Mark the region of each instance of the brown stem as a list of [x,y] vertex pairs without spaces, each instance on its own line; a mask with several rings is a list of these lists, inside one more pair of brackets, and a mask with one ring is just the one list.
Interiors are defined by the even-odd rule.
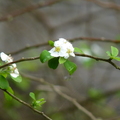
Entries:
[[52,119],[48,117],[45,113],[33,108],[31,105],[20,99],[6,90],[2,89],[0,90],[2,90],[12,97],[14,99],[24,105],[28,107],[35,112],[42,115],[44,117],[48,119],[46,120],[52,120]]
[[[79,38],[67,39],[71,42],[78,41],[86,41],[95,42],[93,41],[100,42],[106,42],[110,43],[109,42],[113,43],[117,43],[115,44],[120,43],[120,40],[109,39],[101,38],[103,37],[99,38],[83,37],[77,37]],[[27,46],[23,48],[21,48],[21,49],[14,52],[7,53],[10,54],[14,55],[25,51],[26,51],[30,49],[41,47],[49,45],[48,44],[48,42],[46,42],[44,43],[37,44],[35,45]]]
[[10,20],[25,13],[30,12],[36,9],[48,6],[52,5],[58,2],[63,1],[61,0],[53,0],[51,1],[40,3],[33,5],[27,7],[22,9],[9,14],[0,18],[0,21],[5,21]]

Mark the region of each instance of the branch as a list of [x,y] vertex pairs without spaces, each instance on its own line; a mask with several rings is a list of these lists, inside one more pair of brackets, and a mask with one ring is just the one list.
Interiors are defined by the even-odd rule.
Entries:
[[48,82],[47,83],[44,79],[40,78],[37,78],[29,75],[23,74],[22,75],[23,77],[31,79],[35,81],[40,82],[44,84],[49,85],[52,89],[52,90],[58,94],[72,103],[80,110],[90,117],[92,120],[97,120],[97,118],[89,111],[79,104],[76,99],[73,98],[62,92],[58,89],[56,89],[56,87],[52,84]]
[[25,58],[20,59],[12,62],[10,62],[1,66],[0,65],[0,69],[8,66],[14,63],[18,63],[26,61],[30,61],[39,59],[39,55],[38,57]]
[[[68,39],[68,41],[72,42],[77,41],[81,41],[85,40],[86,42],[86,40],[92,42],[96,41],[97,42],[106,42],[117,43],[115,44],[120,43],[120,40],[108,39],[102,38],[104,37],[98,38],[84,37],[80,37],[76,38]],[[43,43],[37,44],[35,45],[27,46],[18,50],[17,51],[8,53],[8,54],[12,54],[13,55],[18,54],[22,52],[27,51],[27,50],[40,47],[47,46],[49,45],[48,42]]]
[[36,9],[48,6],[52,5],[58,2],[63,1],[61,0],[53,0],[51,1],[40,3],[33,5],[27,7],[22,9],[9,14],[0,18],[0,21],[7,21],[12,19],[25,13],[30,12]]
[[103,2],[99,0],[88,0],[86,1],[90,1],[100,6],[107,8],[118,10],[120,10],[120,5],[115,4],[111,2]]
[[[113,66],[117,69],[120,70],[120,66],[119,68],[113,61],[112,63],[112,59],[108,58],[110,59],[106,59],[102,58],[89,55],[85,54],[74,54],[77,56],[86,57],[94,59],[97,61],[102,61],[107,62]],[[0,65],[0,69],[8,66],[14,63],[18,63],[26,61],[30,61],[40,59],[40,58],[38,55],[37,57],[25,58],[20,59],[12,62],[10,62],[1,66]]]
[[44,113],[44,112],[39,111],[35,109],[29,104],[24,101],[23,101],[14,95],[7,91],[8,90],[2,89],[0,88],[2,90],[12,97],[14,99],[22,104],[26,106],[35,112],[42,115],[44,117],[48,120],[53,120],[50,118],[45,114]]
[[120,70],[120,66],[119,68],[114,62],[113,63],[111,58],[107,59],[97,57],[85,54],[76,54],[74,55],[79,56],[91,58],[96,60],[97,61],[102,61],[107,62],[113,66],[117,69]]

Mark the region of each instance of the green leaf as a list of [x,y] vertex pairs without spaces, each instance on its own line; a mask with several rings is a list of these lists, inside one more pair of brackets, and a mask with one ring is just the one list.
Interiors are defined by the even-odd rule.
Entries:
[[54,42],[50,40],[49,42],[48,40],[49,45],[52,47],[54,47]]
[[116,60],[119,61],[120,61],[120,57],[111,57],[111,58]]
[[45,100],[46,99],[43,98],[39,99],[40,102],[45,101]]
[[106,52],[109,57],[111,57],[111,53],[108,51]]
[[74,48],[74,52],[81,53],[79,54],[84,54],[84,52],[80,49],[76,47]]
[[1,75],[0,76],[0,88],[3,89],[8,89],[9,85],[8,81],[5,79],[6,78]]
[[[5,99],[8,101],[12,100],[12,97],[5,92],[4,91]],[[11,87],[8,87],[7,90],[9,93],[14,94],[14,92]]]
[[74,63],[68,60],[67,59],[65,63],[64,64],[65,69],[66,68],[70,75],[74,73],[76,71],[77,67],[78,66]]
[[48,61],[48,66],[53,69],[56,69],[58,67],[59,63],[58,59],[59,61],[59,57],[55,57],[51,59]]
[[42,98],[36,101],[37,105],[41,107],[41,106],[46,102],[44,98]]
[[36,100],[35,95],[32,91],[29,95],[30,95],[30,96],[34,101],[33,100],[31,105],[35,108],[40,107],[46,102],[44,98],[42,98],[38,100]]
[[112,56],[116,57],[117,56],[119,52],[117,48],[112,46],[111,47],[111,52]]
[[43,64],[44,63],[49,60],[53,58],[50,53],[46,50],[42,51],[42,53],[40,55],[40,60]]
[[32,92],[30,92],[29,95],[32,99],[36,101],[35,94]]
[[1,72],[0,70],[0,75],[4,76],[6,78],[8,75],[9,74],[8,71],[4,70],[2,70]]
[[37,104],[36,101],[33,101],[31,105],[32,105],[33,108],[34,106],[35,110],[37,108]]
[[67,59],[63,58],[65,57],[60,57],[59,60],[59,64],[64,64],[62,63],[66,62]]
[[22,81],[22,77],[20,75],[17,77],[16,78],[11,76],[12,79],[17,82],[21,82]]

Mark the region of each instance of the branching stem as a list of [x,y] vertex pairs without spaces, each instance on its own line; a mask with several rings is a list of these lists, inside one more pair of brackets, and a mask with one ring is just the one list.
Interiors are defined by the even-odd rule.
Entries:
[[24,105],[28,107],[35,112],[42,115],[44,117],[48,119],[46,120],[52,120],[52,119],[48,117],[45,113],[33,108],[31,105],[20,99],[6,90],[4,89],[0,89],[2,90],[12,97],[14,99]]
[[[102,58],[89,55],[85,54],[74,54],[77,56],[86,57],[94,59],[97,61],[102,61],[107,62],[113,66],[117,69],[119,69],[120,71],[120,67],[118,66],[113,62],[112,63],[112,59],[108,58],[110,59],[106,59]],[[37,57],[25,58],[20,59],[9,63],[5,64],[1,66],[0,65],[0,69],[8,66],[14,63],[18,63],[26,61],[30,61],[40,59],[38,55]]]

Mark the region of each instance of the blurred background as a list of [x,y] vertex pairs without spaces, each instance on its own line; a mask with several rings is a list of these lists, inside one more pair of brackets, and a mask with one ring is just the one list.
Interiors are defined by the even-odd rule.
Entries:
[[[21,57],[32,57],[39,56],[41,52],[45,49],[49,50],[52,48],[48,46],[44,46],[31,49],[16,54],[12,54],[12,53],[25,47],[40,44],[45,43],[49,40],[57,40],[58,38],[73,39],[78,37],[101,38],[120,40],[120,0],[62,0],[51,5],[44,7],[32,10],[31,12],[27,12],[16,17],[11,17],[12,14],[22,10],[30,6],[38,5],[39,3],[44,4],[53,0],[0,0],[0,19],[7,15],[7,20],[0,20],[0,52],[11,53],[14,58],[14,60],[21,59]],[[17,65],[20,72],[29,75],[39,78],[41,78],[50,83],[54,84],[56,88],[60,90],[64,93],[74,98],[84,107],[88,110],[95,116],[104,120],[120,120],[120,75],[119,77],[120,71],[115,69],[114,67],[107,63],[86,58],[81,57],[69,58],[76,63],[78,67],[77,71],[72,75],[70,76],[63,66],[60,66],[55,70],[48,68],[47,63],[42,64],[39,60],[25,62],[19,63]],[[32,79],[23,77],[22,83],[16,83],[9,79],[10,84],[14,91],[16,96],[29,103],[31,102],[31,98],[29,96],[29,92],[35,92],[38,98],[45,98],[46,102],[40,110],[44,112],[54,120],[90,120],[89,117],[70,102],[55,92],[47,85],[37,82]],[[10,101],[5,101],[4,95],[2,91],[0,91],[0,120],[47,120],[36,113],[35,113],[25,106],[21,105],[21,104],[14,100]],[[120,48],[119,44],[116,44],[108,42],[103,42],[84,40],[79,39],[79,40],[73,42],[73,46],[82,49],[84,53],[91,55],[96,56],[103,58],[108,58],[106,52],[106,51],[110,51],[110,47],[113,46]],[[115,63],[119,66],[119,61]],[[114,5],[118,5],[119,9],[118,8]],[[109,6],[113,5],[114,7]]]

